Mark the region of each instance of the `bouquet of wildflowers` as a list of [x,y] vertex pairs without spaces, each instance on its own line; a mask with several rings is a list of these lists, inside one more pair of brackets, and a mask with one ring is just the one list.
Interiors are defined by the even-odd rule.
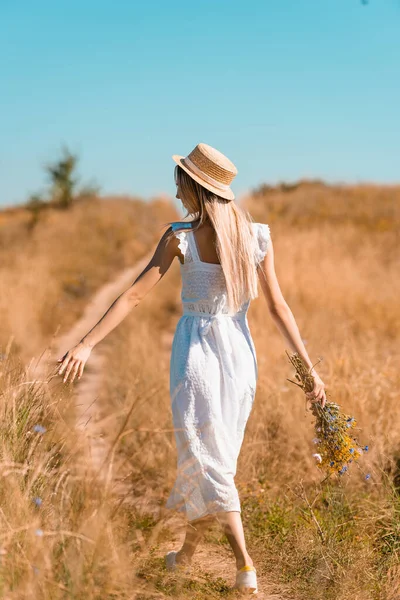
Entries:
[[[348,469],[348,464],[359,459],[363,452],[368,450],[368,445],[362,447],[352,434],[357,424],[355,418],[342,412],[338,404],[327,401],[323,408],[319,402],[312,403],[311,410],[315,418],[315,431],[317,436],[312,440],[317,446],[317,452],[312,455],[316,458],[318,467],[329,475],[336,473],[343,475]],[[314,389],[314,380],[310,371],[296,352],[291,356],[286,352],[289,359],[295,370],[296,381],[288,380],[301,388],[306,394]],[[364,478],[369,479],[371,475],[367,474]]]

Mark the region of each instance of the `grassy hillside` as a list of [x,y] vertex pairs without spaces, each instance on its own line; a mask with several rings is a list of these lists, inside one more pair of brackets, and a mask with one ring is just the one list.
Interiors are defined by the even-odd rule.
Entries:
[[[112,477],[107,487],[90,476],[82,466],[80,435],[70,427],[74,387],[39,388],[27,382],[17,359],[38,351],[58,327],[66,331],[76,321],[95,289],[145,254],[160,234],[162,224],[177,217],[171,205],[161,201],[150,204],[124,199],[92,199],[65,213],[51,212],[30,233],[20,213],[0,219],[3,289],[1,339],[3,354],[0,448],[4,485],[0,500],[2,514],[0,584],[4,598],[234,598],[222,581],[211,574],[181,583],[165,571],[160,548],[174,538],[163,505],[173,482],[176,460],[168,384],[170,342],[180,311],[180,281],[177,261],[155,290],[100,344],[107,357],[98,401],[103,419],[103,436],[113,450],[108,459]],[[399,247],[400,188],[360,187],[329,187],[320,182],[300,182],[297,186],[261,187],[245,200],[254,220],[270,224],[275,253],[275,264],[282,291],[293,312],[313,362],[323,358],[317,367],[331,398],[356,417],[361,431],[357,436],[370,448],[348,476],[323,483],[313,458],[312,414],[305,410],[302,392],[286,380],[294,376],[280,335],[269,315],[262,296],[250,306],[249,322],[258,355],[259,377],[254,409],[248,423],[237,473],[248,545],[258,571],[282,597],[300,600],[396,600],[400,594],[400,464],[399,345],[400,321],[398,309],[400,252]],[[226,548],[226,538],[212,530],[203,543],[209,550]],[[4,353],[11,334],[15,336],[14,352]]]
[[0,334],[0,343],[4,348],[12,334],[14,349],[26,358],[43,349],[56,331],[62,332],[70,327],[79,316],[95,290],[104,283],[115,277],[120,270],[134,264],[154,245],[161,235],[164,223],[177,217],[174,207],[162,199],[147,203],[135,198],[116,197],[94,198],[78,201],[67,212],[54,209],[44,211],[34,229],[30,228],[31,214],[26,208],[9,209],[0,213],[0,246],[2,257],[0,272],[2,293],[0,304],[1,325]]

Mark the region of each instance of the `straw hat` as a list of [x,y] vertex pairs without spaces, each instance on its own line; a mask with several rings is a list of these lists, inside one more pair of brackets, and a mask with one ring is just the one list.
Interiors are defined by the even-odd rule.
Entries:
[[199,143],[186,157],[179,155],[172,155],[173,160],[187,173],[202,186],[220,196],[228,200],[233,200],[235,197],[233,191],[229,188],[230,184],[238,172],[234,164],[223,154],[211,146],[204,143]]

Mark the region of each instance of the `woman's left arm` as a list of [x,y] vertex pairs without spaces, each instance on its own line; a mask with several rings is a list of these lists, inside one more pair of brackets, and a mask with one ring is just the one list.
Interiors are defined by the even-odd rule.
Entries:
[[314,387],[313,391],[306,394],[307,398],[314,402],[319,401],[324,408],[326,401],[325,384],[316,372],[302,340],[297,323],[289,306],[284,298],[276,275],[274,263],[274,250],[271,238],[268,244],[268,250],[263,260],[259,263],[258,270],[258,275],[262,290],[267,302],[270,314],[277,327],[283,336],[287,341],[291,349],[299,355],[307,366],[311,369],[311,373],[314,379]]
[[57,362],[61,364],[57,372],[61,375],[65,370],[64,383],[70,374],[72,382],[77,375],[81,377],[85,364],[89,357],[92,349],[98,343],[109,333],[120,324],[131,311],[161,279],[170,267],[175,256],[179,255],[178,240],[175,236],[170,236],[171,226],[164,233],[159,241],[152,258],[130,287],[117,298],[98,322],[81,340],[78,344],[71,349]]

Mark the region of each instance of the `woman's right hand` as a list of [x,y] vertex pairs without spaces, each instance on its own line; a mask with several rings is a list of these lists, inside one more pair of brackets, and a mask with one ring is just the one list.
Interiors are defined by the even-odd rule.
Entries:
[[72,373],[71,381],[72,383],[77,375],[79,380],[82,375],[84,367],[92,351],[92,347],[79,343],[71,349],[60,359],[56,362],[61,363],[57,373],[60,375],[65,371],[63,382],[67,382],[68,376]]
[[325,384],[316,372],[313,373],[314,383],[314,389],[310,392],[306,392],[306,396],[308,400],[312,403],[320,402],[322,409],[326,403],[326,399]]

